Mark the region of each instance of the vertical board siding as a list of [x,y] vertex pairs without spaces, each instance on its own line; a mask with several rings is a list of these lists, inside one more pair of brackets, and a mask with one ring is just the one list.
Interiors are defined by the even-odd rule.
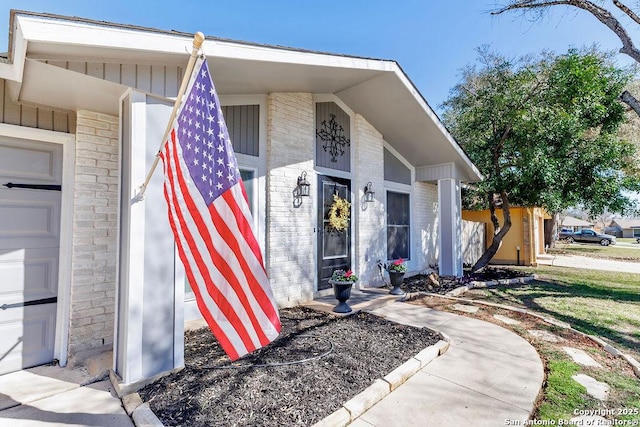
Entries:
[[0,123],[16,125],[21,126],[68,133],[73,131],[69,129],[76,129],[70,124],[75,123],[75,118],[73,114],[57,112],[52,111],[52,110],[17,104],[10,98],[6,80],[0,78]]
[[394,182],[411,185],[411,170],[407,167],[395,156],[391,152],[384,148],[384,180]]
[[[101,79],[120,84],[165,97],[176,98],[183,72],[181,67],[170,67],[158,65],[151,66],[146,65],[67,61],[44,61],[48,64]],[[0,123],[10,124],[69,133],[75,132],[75,114],[17,104],[11,100],[5,79],[0,79]],[[246,138],[244,151],[237,151],[258,156],[257,128],[248,128],[243,131],[243,138]],[[258,126],[258,119],[255,110],[259,106],[249,106],[255,107],[251,114],[256,114],[255,123],[250,126]]]
[[[334,102],[320,102],[316,104],[316,132],[320,131],[324,128],[323,123],[324,121],[328,127],[333,113],[335,120],[343,129],[341,136],[351,141],[350,126],[350,116],[344,111]],[[351,155],[350,144],[343,146],[344,154],[337,154],[333,162],[328,146],[326,150],[322,146],[326,143],[316,134],[316,165],[319,166],[343,171],[350,172],[350,159]]]
[[235,153],[244,154],[259,157],[259,105],[241,105],[239,106],[222,106],[223,112]]

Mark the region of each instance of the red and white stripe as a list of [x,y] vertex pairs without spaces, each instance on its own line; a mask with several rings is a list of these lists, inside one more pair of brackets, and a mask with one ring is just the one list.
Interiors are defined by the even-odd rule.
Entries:
[[271,342],[278,336],[281,327],[277,309],[265,270],[259,246],[251,227],[251,216],[242,182],[237,183],[207,206],[190,177],[182,156],[174,128],[160,155],[163,161],[165,177],[164,192],[168,204],[169,218],[180,256],[200,310],[216,338],[230,358],[234,360]]

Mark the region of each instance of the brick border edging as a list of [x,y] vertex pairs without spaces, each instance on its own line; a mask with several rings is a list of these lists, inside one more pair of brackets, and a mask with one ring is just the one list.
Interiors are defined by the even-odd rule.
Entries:
[[424,349],[382,378],[374,380],[373,384],[343,404],[342,407],[315,424],[311,427],[329,427],[338,426],[342,427],[348,425],[405,382],[416,373],[438,357],[446,352],[450,345],[450,338],[445,334],[441,332],[436,332],[442,337],[437,343]]
[[600,346],[602,349],[616,357],[622,357],[631,367],[638,378],[640,378],[640,363],[632,356],[622,352],[606,342],[600,337],[588,334],[575,329],[568,323],[560,321],[550,316],[537,313],[529,310],[502,304],[474,300],[457,297],[470,289],[474,289],[492,287],[500,285],[507,285],[525,283],[538,279],[536,275],[516,279],[527,279],[522,281],[514,279],[503,279],[499,281],[481,282],[472,282],[468,285],[462,286],[451,291],[444,295],[440,294],[425,292],[419,292],[407,294],[406,300],[412,300],[422,296],[433,296],[450,299],[471,304],[476,304],[489,306],[523,314],[527,314],[542,320],[545,322],[563,329],[567,329],[589,339]]

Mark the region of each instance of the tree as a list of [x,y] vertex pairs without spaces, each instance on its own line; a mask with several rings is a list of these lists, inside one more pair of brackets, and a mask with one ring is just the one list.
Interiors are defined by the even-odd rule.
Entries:
[[[472,205],[489,209],[496,232],[489,247],[471,270],[476,271],[486,266],[498,250],[503,239],[511,227],[510,206],[540,206],[555,214],[569,207],[580,204],[594,215],[606,209],[618,211],[628,208],[631,202],[622,191],[637,188],[637,181],[625,173],[625,162],[635,154],[634,146],[617,138],[617,129],[624,119],[624,108],[617,97],[631,75],[614,67],[609,56],[593,51],[580,53],[574,50],[560,57],[546,53],[537,58],[508,59],[482,48],[479,52],[479,67],[470,66],[463,70],[462,81],[452,89],[450,97],[443,105],[444,110],[443,121],[486,179],[473,190],[464,192],[465,208]],[[503,221],[501,227],[496,212],[502,210]]]
[[[622,44],[619,52],[627,55],[640,64],[640,51],[637,47],[626,29],[624,24],[612,13],[612,11],[589,0],[512,0],[502,7],[492,12],[493,16],[510,11],[520,10],[527,14],[532,14],[535,20],[543,17],[549,7],[563,5],[580,9],[591,14],[603,24],[607,26],[620,40]],[[640,16],[632,9],[618,0],[612,0],[612,5],[625,15],[634,23],[640,25]],[[624,102],[640,117],[640,102],[627,90],[622,90],[619,98]],[[640,2],[635,1],[637,6]]]

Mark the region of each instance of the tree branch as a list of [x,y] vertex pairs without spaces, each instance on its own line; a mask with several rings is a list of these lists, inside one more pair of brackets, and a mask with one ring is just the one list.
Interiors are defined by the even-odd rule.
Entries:
[[640,115],[640,101],[637,100],[629,91],[625,90],[620,96],[621,101],[627,104],[630,108],[634,110],[639,117]]
[[[509,11],[519,9],[528,9],[545,8],[550,6],[561,5],[572,6],[586,11],[590,13],[597,19],[615,33],[622,43],[623,47],[620,49],[620,53],[626,54],[636,61],[640,63],[640,50],[637,49],[628,33],[619,20],[612,15],[607,9],[603,8],[588,0],[518,0],[510,4],[491,13],[493,15],[500,14]],[[613,3],[634,20],[640,23],[640,19],[629,9],[617,0]],[[629,10],[626,13],[625,9]]]
[[613,0],[613,4],[621,10],[634,21],[639,24],[640,24],[640,17],[636,14],[628,7],[622,3],[618,0]]

